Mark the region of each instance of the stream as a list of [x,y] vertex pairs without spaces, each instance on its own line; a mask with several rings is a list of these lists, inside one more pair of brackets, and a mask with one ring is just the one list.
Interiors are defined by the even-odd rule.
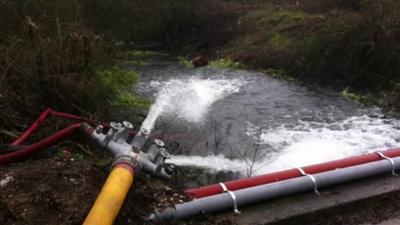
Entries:
[[205,183],[221,181],[238,177],[255,175],[299,166],[303,166],[394,147],[400,146],[400,120],[384,117],[378,107],[366,107],[346,99],[338,92],[325,89],[311,89],[294,83],[276,79],[260,73],[251,71],[222,69],[209,67],[191,68],[180,64],[178,60],[167,57],[162,59],[150,59],[145,65],[129,67],[141,74],[137,92],[150,98],[153,104],[143,126],[169,143],[173,156],[169,161],[181,166],[202,168],[209,174],[224,174],[214,179],[208,179]]

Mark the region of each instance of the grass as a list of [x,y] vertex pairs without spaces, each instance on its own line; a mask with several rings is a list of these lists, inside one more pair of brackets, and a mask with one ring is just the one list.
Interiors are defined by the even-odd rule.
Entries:
[[126,57],[137,58],[141,59],[144,58],[153,56],[157,56],[162,55],[162,53],[154,51],[144,50],[130,50],[125,52]]
[[189,60],[185,57],[179,56],[178,59],[180,63],[181,64],[187,67],[193,68],[194,66],[190,60]]
[[289,81],[295,82],[293,81],[298,81],[297,79],[292,76],[288,75],[285,71],[277,69],[273,69],[269,68],[271,69],[261,70],[262,74],[263,73],[271,76],[277,79]]
[[[138,79],[138,74],[113,68],[116,64],[114,57],[115,48],[112,39],[103,34],[104,30],[99,29],[92,22],[85,4],[89,1],[83,1],[76,4],[70,2],[22,1],[11,4],[0,3],[0,107],[2,111],[0,115],[0,129],[16,131],[23,130],[28,123],[41,111],[45,108],[50,107],[55,109],[101,120],[107,118],[112,107],[129,108],[133,110],[145,110],[148,104],[145,99],[134,94],[135,85]],[[131,51],[126,54],[134,58],[147,57],[156,53],[148,51]],[[7,136],[3,131],[2,136]]]
[[341,94],[346,98],[350,100],[357,101],[355,102],[360,102],[362,98],[362,96],[361,95],[350,92],[348,87],[344,89]]
[[307,30],[307,26],[315,21],[316,16],[307,13],[296,9],[285,9],[269,4],[267,4],[256,11],[251,11],[240,19],[241,23],[238,29],[241,34],[234,40],[228,44],[228,48],[223,52],[236,62],[240,62],[248,66],[255,68],[287,70],[288,59],[293,57],[299,46],[303,46],[303,43],[308,40],[301,32]]
[[125,51],[117,52],[115,57],[120,61],[131,64],[139,66],[144,66],[148,64],[146,61],[152,57],[165,55],[163,53],[154,51],[144,50],[139,50],[133,49],[135,50],[129,50]]
[[341,92],[342,96],[350,100],[369,106],[373,106],[373,105],[385,107],[387,105],[388,101],[381,99],[377,96],[376,96],[369,94],[363,94],[355,92],[351,92],[348,87]]
[[[347,1],[335,0],[326,0],[304,1],[296,1],[266,2],[255,10],[250,11],[239,18],[238,35],[225,46],[224,56],[247,67],[264,70],[283,71],[286,78],[290,77],[308,84],[328,86],[341,90],[349,87],[354,92],[344,91],[345,96],[354,100],[388,106],[400,111],[400,104],[395,103],[400,99],[400,90],[394,84],[399,81],[400,69],[400,41],[397,37],[400,33],[400,19],[396,14],[400,8],[400,2],[392,0],[384,1],[380,0],[374,1],[351,0]],[[384,96],[384,101],[377,101],[364,96],[372,95],[379,99]],[[273,73],[280,78],[282,73]],[[351,93],[362,93],[359,97]]]
[[227,58],[221,58],[219,59],[213,60],[209,62],[209,65],[212,67],[226,69],[237,69],[241,68],[240,63],[238,62],[234,62],[231,60]]
[[149,109],[149,102],[146,98],[134,95],[134,89],[138,81],[138,74],[134,72],[130,71],[123,70],[116,68],[113,69],[102,71],[98,71],[97,74],[98,78],[101,82],[102,90],[108,90],[111,97],[109,99],[111,105],[116,106],[120,108],[127,108],[133,110],[137,110],[141,111]]

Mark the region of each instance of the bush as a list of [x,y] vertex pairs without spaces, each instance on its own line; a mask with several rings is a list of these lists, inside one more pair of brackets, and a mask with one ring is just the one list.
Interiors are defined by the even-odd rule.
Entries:
[[351,1],[329,0],[317,0],[313,1],[287,1],[276,5],[268,4],[255,12],[251,12],[241,19],[241,37],[232,43],[228,55],[235,60],[249,64],[259,68],[283,69],[293,76],[310,81],[315,81],[341,87],[349,86],[358,90],[378,91],[392,89],[392,81],[399,80],[400,70],[400,18],[397,16],[400,8],[400,2],[395,0],[383,1],[355,0]]
[[[68,1],[33,1],[29,0],[17,1],[2,0],[0,4],[0,104],[2,110],[0,117],[0,128],[13,129],[17,120],[17,126],[22,126],[34,116],[46,107],[51,107],[55,109],[83,115],[100,119],[108,114],[109,105],[122,96],[122,91],[126,88],[133,90],[133,85],[137,80],[137,76],[124,76],[121,72],[114,75],[111,82],[95,71],[110,67],[115,63],[111,59],[109,47],[103,35],[99,35],[84,19],[83,9],[81,7],[84,2]],[[134,102],[131,95],[129,102],[125,97],[123,102],[128,102],[135,107],[144,108],[144,100],[138,97]]]
[[146,0],[121,0],[117,2],[113,0],[85,0],[82,8],[87,9],[86,17],[90,24],[98,30],[104,32],[106,36],[111,37],[116,41],[121,41],[132,46],[156,47],[166,49],[179,49],[187,45],[205,45],[217,38],[219,33],[223,33],[228,29],[220,24],[226,24],[232,16],[227,11],[227,6],[233,3],[220,0],[159,0],[148,1]]

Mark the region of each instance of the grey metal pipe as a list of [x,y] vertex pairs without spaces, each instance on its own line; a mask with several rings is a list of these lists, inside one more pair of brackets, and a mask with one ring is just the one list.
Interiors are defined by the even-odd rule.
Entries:
[[143,171],[155,176],[166,179],[170,179],[173,172],[170,165],[165,163],[165,159],[169,156],[165,149],[164,144],[161,140],[156,139],[147,154],[143,151],[142,151],[146,141],[147,135],[146,131],[143,130],[137,134],[130,145],[127,141],[130,127],[134,127],[129,123],[124,120],[123,125],[119,123],[111,123],[107,134],[103,134],[103,127],[99,126],[95,129],[84,122],[81,127],[85,133],[93,139],[97,144],[111,152],[117,160],[126,159],[134,159],[139,163],[136,167],[136,172]]
[[383,159],[379,161],[329,171],[316,174],[304,176],[282,181],[248,188],[219,194],[194,200],[167,208],[162,211],[157,211],[148,218],[156,221],[173,220],[180,219],[197,215],[203,213],[213,213],[227,209],[234,208],[235,198],[236,200],[236,205],[240,206],[267,200],[287,195],[313,190],[317,187],[325,187],[350,181],[377,175],[389,172],[392,172],[393,167],[398,170],[400,166],[400,157],[396,157],[391,160]]
[[148,137],[149,132],[146,129],[142,128],[135,136],[133,140],[128,144],[132,145],[133,149],[137,152],[142,151]]

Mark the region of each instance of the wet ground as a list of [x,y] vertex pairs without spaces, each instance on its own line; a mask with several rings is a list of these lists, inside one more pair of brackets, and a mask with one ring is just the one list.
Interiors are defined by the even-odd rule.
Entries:
[[[106,177],[108,169],[105,158],[90,156],[78,159],[74,156],[73,151],[63,147],[56,155],[14,164],[0,169],[0,224],[15,225],[57,224],[66,225],[82,223],[98,193]],[[400,180],[394,177],[386,176],[382,176],[371,179],[364,180],[327,189],[321,190],[322,196],[318,197],[311,193],[300,194],[262,203],[257,205],[241,208],[242,214],[234,215],[230,210],[217,215],[201,216],[184,221],[174,222],[170,224],[219,224],[228,225],[269,224],[278,225],[301,224],[397,224],[400,206]],[[150,224],[145,219],[154,209],[166,207],[174,203],[188,200],[180,191],[165,182],[144,176],[140,176],[135,182],[121,211],[115,224],[123,225],[134,224]]]
[[[6,166],[0,167],[0,224],[9,225],[20,225],[57,224],[64,225],[81,224],[99,192],[106,178],[109,168],[107,159],[97,156],[82,155],[78,157],[75,151],[63,146],[56,154],[45,158],[38,158]],[[119,215],[116,224],[126,225],[131,224],[148,224],[145,219],[154,209],[169,206],[174,203],[188,200],[178,191],[168,186],[165,182],[142,175],[137,178]]]
[[[202,163],[224,166],[223,170],[214,167],[213,176],[199,175],[192,171],[180,175],[191,179],[184,183],[179,177],[168,183],[142,175],[137,178],[119,215],[116,224],[124,225],[133,224],[149,224],[146,220],[147,216],[156,209],[187,200],[179,188],[191,182],[196,186],[200,183],[213,183],[245,175],[242,170],[248,169],[248,165],[239,157],[232,153],[232,146],[246,150],[245,153],[262,159],[256,165],[260,172],[290,167],[294,166],[293,159],[304,164],[309,164],[366,152],[372,148],[382,148],[396,146],[399,142],[399,120],[381,117],[378,110],[364,107],[344,99],[337,93],[311,90],[294,84],[280,81],[258,74],[242,71],[225,71],[206,68],[199,70],[183,69],[174,62],[168,62],[157,67],[153,65],[143,69],[142,92],[152,96],[162,84],[168,83],[172,79],[187,81],[187,77],[195,77],[209,80],[223,87],[233,79],[241,78],[243,89],[213,104],[202,124],[195,125],[171,118],[164,118],[156,123],[156,131],[160,131],[172,143],[177,140],[188,140],[192,143],[181,143],[173,153],[184,155],[181,163],[186,166],[202,167]],[[81,224],[87,214],[107,176],[110,160],[95,149],[85,153],[79,148],[61,145],[50,153],[19,163],[0,167],[0,224],[20,225],[47,224]],[[185,221],[174,222],[174,224],[328,224],[374,224],[395,222],[400,205],[400,194],[396,191],[362,198],[362,194],[368,194],[374,191],[348,186],[341,186],[342,190],[349,190],[350,195],[344,195],[335,191],[328,191],[334,204],[326,205],[312,197],[302,198],[310,194],[292,196],[243,209],[243,214],[234,217],[231,212],[211,216],[201,216]],[[351,192],[360,194],[361,198],[342,204],[336,204],[342,199],[350,200]],[[252,152],[254,143],[259,143],[259,155]],[[380,183],[364,183],[364,186],[372,188]],[[274,214],[270,205],[276,205]],[[308,212],[299,210],[308,207]],[[159,81],[152,82],[156,76]],[[201,180],[198,184],[192,181]],[[320,146],[324,147],[322,152]]]

